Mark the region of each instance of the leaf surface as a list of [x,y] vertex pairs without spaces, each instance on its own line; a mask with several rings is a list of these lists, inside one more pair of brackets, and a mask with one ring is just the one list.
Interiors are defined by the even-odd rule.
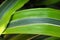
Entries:
[[59,18],[60,14],[60,10],[57,10],[49,8],[34,8],[36,9],[31,9],[19,11],[15,13],[12,19],[12,20],[9,25],[7,29],[3,34],[35,34],[48,35],[53,36],[60,37],[60,31],[59,33],[60,27],[60,16]]

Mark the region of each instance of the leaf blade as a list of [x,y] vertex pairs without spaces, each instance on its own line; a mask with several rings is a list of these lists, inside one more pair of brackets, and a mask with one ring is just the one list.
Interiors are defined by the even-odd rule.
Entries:
[[[0,35],[5,29],[7,25],[9,22],[10,21],[11,17],[13,15],[16,10],[20,8],[26,3],[28,0],[7,0],[0,8],[1,11],[0,11],[0,16],[2,17],[0,18],[0,27],[1,29],[0,29]],[[6,6],[4,7],[4,5]],[[5,4],[6,4],[6,5]],[[4,8],[4,9],[3,9]],[[2,9],[2,10],[1,9]],[[3,14],[3,15],[2,15]]]
[[[20,34],[18,33],[23,34],[40,34],[53,36],[60,37],[60,31],[59,33],[60,27],[60,25],[58,25],[50,23],[43,23],[45,22],[41,23],[34,23],[36,24],[33,23],[24,25],[20,25],[12,27],[12,26],[7,28],[7,30],[2,34]],[[58,21],[59,19],[60,21],[59,13],[60,15],[60,10],[50,9],[51,8],[43,9],[45,8],[41,9],[37,8],[39,9],[26,10],[18,12],[14,15],[12,21],[11,20],[11,24],[13,20],[14,21],[17,22],[15,20],[21,19],[20,20],[25,18],[23,17],[28,18],[30,18],[28,19],[33,18],[33,19],[36,18],[51,18]],[[50,21],[50,22],[54,22],[52,21]],[[37,22],[39,21],[34,21]],[[23,21],[22,23],[24,23]],[[44,11],[44,12],[43,13],[43,11]],[[34,16],[34,14],[35,14],[35,15]],[[42,15],[42,16],[41,17],[41,15]],[[56,15],[57,15],[57,16],[56,17]],[[22,17],[21,18],[21,16],[22,16]],[[31,20],[30,21],[31,23]],[[49,19],[48,21],[49,22]],[[25,23],[26,23],[26,22],[25,21]],[[17,24],[17,23],[16,22],[16,24]],[[13,33],[13,31],[14,31],[14,32]]]

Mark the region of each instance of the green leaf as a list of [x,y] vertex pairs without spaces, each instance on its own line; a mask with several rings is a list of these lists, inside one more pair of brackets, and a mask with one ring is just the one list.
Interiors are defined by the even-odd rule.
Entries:
[[6,27],[10,20],[12,15],[13,15],[15,11],[22,7],[28,0],[7,0],[1,4],[0,9],[0,35],[6,28]]
[[60,0],[47,0],[43,2],[43,4],[48,5],[49,5],[59,2]]
[[12,21],[19,19],[26,18],[36,17],[43,18],[53,18],[59,20],[60,20],[60,16],[59,18],[60,14],[60,10],[58,10],[50,8],[35,8],[33,9],[28,9],[15,12],[15,14],[13,16]]
[[31,9],[19,11],[15,13],[12,19],[12,20],[8,26],[8,27],[4,33],[2,34],[37,34],[48,35],[53,36],[60,37],[60,31],[59,33],[60,27],[60,16],[59,18],[60,14],[60,10],[57,10],[49,8],[34,8],[36,9]]

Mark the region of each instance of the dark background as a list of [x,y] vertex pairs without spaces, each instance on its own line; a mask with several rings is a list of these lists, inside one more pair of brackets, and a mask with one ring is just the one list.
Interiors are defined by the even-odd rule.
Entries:
[[[60,1],[56,3],[48,5],[42,4],[44,1],[48,1],[46,0],[30,0],[27,4],[23,5],[25,6],[21,8],[23,9],[27,9],[32,8],[49,8],[60,9]],[[3,1],[5,0],[0,0],[0,5]]]

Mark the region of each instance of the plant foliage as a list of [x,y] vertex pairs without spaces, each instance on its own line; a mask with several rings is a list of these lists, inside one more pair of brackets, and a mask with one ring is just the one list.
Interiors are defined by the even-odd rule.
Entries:
[[[4,39],[8,40],[17,40],[21,39],[22,40],[30,40],[34,38],[39,36],[40,35],[42,35],[53,36],[45,39],[46,40],[56,40],[60,39],[60,31],[59,33],[60,27],[60,16],[59,18],[60,14],[60,10],[58,10],[50,8],[34,8],[22,10],[21,9],[24,5],[25,4],[30,0],[5,0],[0,6],[0,35],[4,35],[4,38],[1,38],[1,40],[6,40]],[[42,4],[49,5],[55,3],[59,1],[60,1],[60,0],[55,0],[57,1],[52,0],[48,0],[46,1]],[[11,36],[11,39],[9,35],[9,34],[17,34],[19,35],[15,35]],[[19,12],[18,10],[19,8]],[[8,35],[6,35],[7,33]],[[38,35],[36,35],[37,33]],[[47,36],[45,36],[45,37],[46,37]],[[8,38],[9,38],[10,39],[8,39]]]

